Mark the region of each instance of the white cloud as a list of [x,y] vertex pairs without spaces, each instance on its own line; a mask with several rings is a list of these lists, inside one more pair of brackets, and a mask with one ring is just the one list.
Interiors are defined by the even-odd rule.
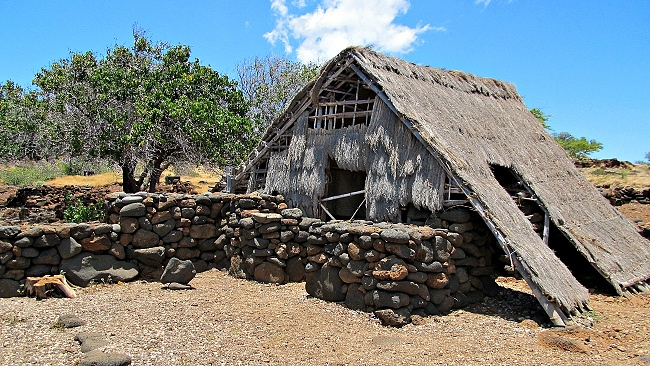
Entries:
[[288,8],[285,3],[285,0],[271,0],[271,8],[282,16],[287,16],[288,12]]
[[[442,28],[432,27],[428,24],[411,27],[394,23],[396,17],[407,12],[410,4],[408,0],[323,0],[313,12],[297,15],[291,13],[283,0],[271,0],[272,8],[278,17],[275,29],[263,35],[271,43],[282,42],[287,53],[293,52],[292,41],[297,40],[296,56],[302,62],[322,62],[332,57],[346,47],[353,45],[372,45],[379,51],[391,53],[406,53],[412,50],[420,34],[429,30],[445,30]],[[304,0],[292,2],[296,6],[304,5]]]
[[[490,4],[492,0],[476,0],[474,1],[475,5],[483,5],[484,9],[485,8]],[[515,1],[516,0],[505,0],[505,3],[509,4]]]

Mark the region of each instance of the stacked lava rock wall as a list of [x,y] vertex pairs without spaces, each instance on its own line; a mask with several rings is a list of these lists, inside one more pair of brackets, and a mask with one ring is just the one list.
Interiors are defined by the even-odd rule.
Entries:
[[323,300],[344,302],[350,308],[374,312],[388,324],[399,325],[408,322],[411,314],[439,314],[480,300],[494,289],[492,259],[493,237],[475,213],[465,208],[456,208],[430,218],[428,222],[435,227],[371,222],[361,220],[324,222],[318,219],[304,217],[300,209],[288,208],[282,196],[214,194],[191,195],[177,194],[116,194],[107,195],[107,223],[53,225],[24,228],[13,226],[0,226],[0,296],[16,296],[26,277],[63,273],[74,285],[85,286],[94,281],[127,281],[137,278],[159,280],[164,267],[171,258],[192,261],[198,273],[213,268],[227,270],[234,277],[270,283],[305,282],[308,293]]

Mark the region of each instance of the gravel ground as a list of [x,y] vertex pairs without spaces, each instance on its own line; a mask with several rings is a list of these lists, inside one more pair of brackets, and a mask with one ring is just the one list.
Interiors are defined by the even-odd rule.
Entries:
[[[539,326],[535,321],[543,322],[541,311],[520,280],[502,279],[502,295],[467,310],[456,311],[446,316],[416,318],[414,323],[401,328],[384,327],[372,314],[352,311],[336,303],[329,303],[307,296],[303,284],[269,285],[232,278],[219,271],[209,271],[198,275],[191,283],[197,289],[185,291],[162,290],[159,283],[138,282],[112,285],[98,285],[79,290],[77,299],[53,298],[41,301],[29,298],[0,299],[0,365],[77,365],[84,355],[74,337],[78,332],[99,332],[109,341],[102,351],[126,353],[131,356],[133,365],[232,365],[236,364],[391,365],[445,365],[468,364],[495,365],[562,365],[645,364],[645,355],[650,353],[650,333],[647,323],[650,301],[646,298],[623,299],[601,295],[592,295],[594,327],[572,332],[558,332],[562,337],[580,343],[586,352],[573,352],[542,345],[537,334],[553,331]],[[87,322],[84,326],[68,329],[52,326],[61,314],[75,314]]]

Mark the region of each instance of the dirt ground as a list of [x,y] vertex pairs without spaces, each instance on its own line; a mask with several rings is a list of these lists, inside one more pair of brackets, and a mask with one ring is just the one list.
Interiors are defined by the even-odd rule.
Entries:
[[[326,302],[309,296],[300,282],[279,286],[232,278],[221,272],[213,270],[198,275],[191,283],[197,289],[186,291],[161,290],[160,284],[140,281],[125,284],[97,285],[78,290],[77,299],[53,298],[41,301],[29,298],[0,299],[0,365],[76,365],[83,355],[73,337],[80,332],[97,332],[108,341],[101,351],[126,353],[132,357],[134,365],[304,365],[650,365],[650,299],[641,297],[626,299],[599,294],[591,295],[591,324],[588,328],[575,327],[561,330],[538,326],[542,311],[523,283],[512,278],[499,278],[500,294],[478,305],[446,315],[414,319],[414,323],[400,328],[385,327],[371,314],[349,310],[339,304]],[[51,326],[61,314],[75,314],[88,323],[78,328],[63,329]]]
[[650,205],[645,204],[641,204],[634,202],[629,203],[621,206],[616,207],[620,212],[631,220],[642,226],[645,224],[645,226],[650,226]]

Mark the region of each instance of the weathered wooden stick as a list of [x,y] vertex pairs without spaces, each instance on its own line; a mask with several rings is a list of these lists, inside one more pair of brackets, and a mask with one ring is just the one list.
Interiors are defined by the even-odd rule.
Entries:
[[57,286],[59,289],[66,297],[71,298],[76,298],[77,296],[75,292],[69,285],[66,280],[65,276],[62,276],[61,282]]

